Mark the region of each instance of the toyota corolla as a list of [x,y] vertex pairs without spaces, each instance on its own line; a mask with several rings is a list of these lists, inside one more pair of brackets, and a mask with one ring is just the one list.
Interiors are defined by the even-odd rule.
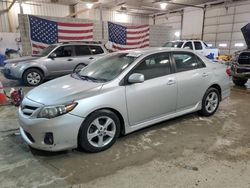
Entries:
[[228,72],[223,64],[210,62],[207,58],[188,50],[182,49],[160,48],[150,48],[141,50],[126,51],[110,54],[92,63],[80,71],[48,82],[35,88],[28,93],[24,99],[19,109],[19,119],[21,136],[31,147],[43,150],[52,151],[59,151],[79,147],[89,152],[97,152],[102,151],[112,146],[115,142],[120,134],[127,134],[142,128],[179,116],[197,111],[204,116],[210,116],[214,114],[218,108],[220,101],[224,99],[230,95],[230,85]]

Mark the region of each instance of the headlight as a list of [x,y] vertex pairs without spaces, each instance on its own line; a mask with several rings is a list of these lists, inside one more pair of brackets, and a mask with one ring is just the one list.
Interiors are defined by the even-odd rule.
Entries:
[[13,67],[15,67],[19,64],[17,63],[12,63],[11,66]]
[[67,113],[71,111],[76,107],[77,103],[73,103],[65,105],[52,106],[48,106],[43,108],[39,113],[37,117],[40,118],[46,118],[50,119]]

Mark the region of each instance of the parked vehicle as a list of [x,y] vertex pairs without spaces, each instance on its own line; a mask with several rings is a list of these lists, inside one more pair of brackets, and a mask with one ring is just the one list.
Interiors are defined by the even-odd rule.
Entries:
[[206,58],[189,50],[182,49],[160,48],[151,48],[142,50],[118,52],[110,54],[90,64],[77,73],[73,73],[69,75],[47,82],[35,88],[28,93],[24,99],[18,112],[21,136],[30,146],[41,150],[56,151],[74,148],[78,146],[89,152],[97,152],[102,151],[112,146],[120,134],[127,134],[150,125],[192,112],[198,111],[205,116],[210,116],[214,114],[218,108],[220,101],[229,96],[230,92],[230,79],[227,73],[225,65],[211,62]]
[[5,61],[6,65],[4,66],[3,73],[7,79],[12,79],[21,80],[25,85],[32,86],[36,86],[42,83],[44,79],[53,78],[72,73],[73,70],[77,65],[82,64],[86,65],[95,59],[107,54],[107,50],[105,48],[102,44],[95,43],[77,42],[65,42],[63,43],[53,44],[46,48],[40,53],[36,55],[9,60]]
[[250,23],[249,23],[241,29],[242,32],[245,39],[245,41],[247,45],[247,49],[241,51],[237,51],[234,56],[234,58],[232,62],[231,71],[231,73],[233,77],[233,81],[235,85],[244,86],[250,77]]
[[210,59],[216,59],[218,57],[219,53],[219,49],[215,48],[208,47],[208,46],[204,41],[198,40],[176,40],[178,41],[173,41],[165,43],[164,46],[164,47],[179,48],[185,48],[190,49],[203,55],[209,58]]

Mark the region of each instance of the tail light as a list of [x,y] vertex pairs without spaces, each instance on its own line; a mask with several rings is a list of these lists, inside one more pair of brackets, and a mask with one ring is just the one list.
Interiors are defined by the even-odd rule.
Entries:
[[231,76],[231,68],[229,66],[226,70],[227,75],[230,76]]

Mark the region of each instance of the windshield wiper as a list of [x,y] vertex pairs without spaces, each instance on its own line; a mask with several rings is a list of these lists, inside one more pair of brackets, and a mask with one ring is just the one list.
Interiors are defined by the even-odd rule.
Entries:
[[108,81],[105,79],[101,79],[92,77],[85,75],[81,75],[78,73],[75,74],[80,78],[84,80],[90,80],[96,82],[102,81],[103,82]]

